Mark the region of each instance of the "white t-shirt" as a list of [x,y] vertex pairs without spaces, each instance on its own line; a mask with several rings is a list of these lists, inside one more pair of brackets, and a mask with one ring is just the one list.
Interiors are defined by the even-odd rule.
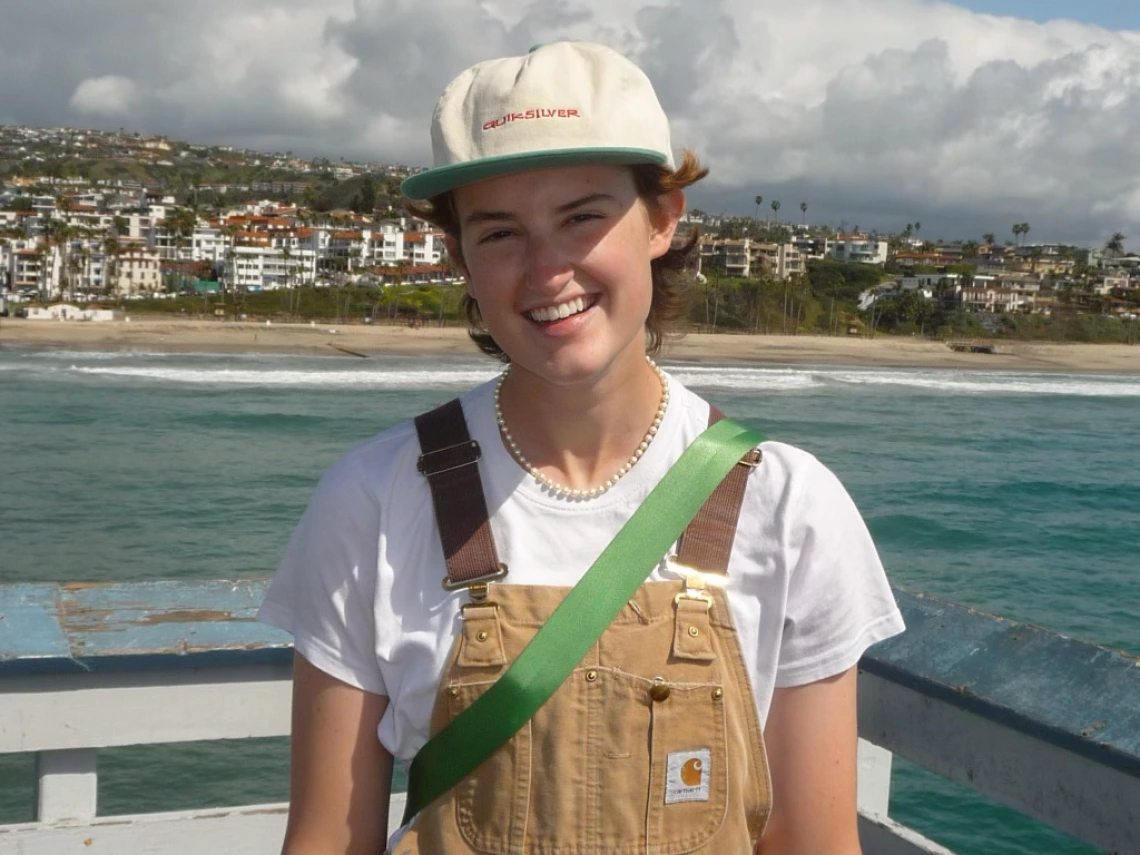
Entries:
[[[420,451],[413,423],[404,422],[353,448],[324,474],[293,536],[258,615],[261,620],[293,633],[297,651],[318,668],[353,686],[390,698],[378,735],[385,748],[406,765],[427,740],[433,705],[467,594],[445,592],[440,583],[446,572],[427,481],[415,468]],[[765,721],[774,688],[807,684],[840,673],[855,664],[869,645],[903,631],[903,624],[866,526],[839,480],[812,455],[783,443],[765,442],[762,465],[750,476],[730,563],[727,597],[743,650],[761,722]],[[553,497],[516,463],[501,442],[493,411],[494,382],[483,384],[460,397],[471,434],[483,450],[479,466],[499,557],[510,569],[505,583],[573,586],[663,475],[708,423],[709,405],[670,377],[670,403],[659,432],[638,464],[608,492],[592,500],[576,501]],[[649,579],[679,578],[663,560]]]

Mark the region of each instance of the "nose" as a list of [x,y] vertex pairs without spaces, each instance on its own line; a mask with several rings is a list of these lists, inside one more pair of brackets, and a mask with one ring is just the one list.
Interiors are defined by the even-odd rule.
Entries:
[[556,240],[549,236],[531,234],[527,244],[527,284],[530,289],[544,293],[557,294],[572,278],[573,272],[569,257]]

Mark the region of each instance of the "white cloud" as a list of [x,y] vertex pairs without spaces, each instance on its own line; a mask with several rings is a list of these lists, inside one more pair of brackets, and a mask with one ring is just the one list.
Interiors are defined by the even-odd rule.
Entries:
[[100,77],[86,79],[79,84],[69,102],[72,109],[82,114],[97,116],[119,117],[128,115],[135,103],[137,96],[137,86],[133,80],[119,75],[108,75]]
[[[814,216],[889,228],[920,218],[925,235],[1008,231],[1007,223],[1030,220],[1036,237],[1094,240],[1113,230],[1140,230],[1140,173],[1135,140],[1140,130],[1140,35],[1063,21],[1042,24],[984,15],[932,0],[490,0],[203,0],[192,8],[133,0],[107,0],[96,8],[77,0],[43,0],[13,12],[0,38],[0,121],[49,124],[81,123],[92,118],[185,137],[380,160],[425,163],[430,155],[427,123],[437,94],[451,77],[475,61],[563,37],[600,40],[626,52],[648,71],[673,118],[675,142],[696,149],[714,170],[694,199],[712,210],[751,212],[753,195],[784,199],[784,214],[806,199]],[[19,80],[38,80],[34,98]],[[45,50],[50,44],[68,44],[68,51]]]

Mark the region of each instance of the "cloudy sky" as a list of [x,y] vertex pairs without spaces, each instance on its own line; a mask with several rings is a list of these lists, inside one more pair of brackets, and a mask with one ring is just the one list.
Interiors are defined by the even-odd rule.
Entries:
[[990,230],[1006,239],[1014,222],[1030,222],[1030,239],[1099,243],[1117,229],[1140,243],[1140,2],[1131,0],[559,0],[103,0],[0,0],[0,124],[117,128],[311,155],[421,164],[430,162],[428,120],[439,90],[458,72],[481,59],[525,52],[532,44],[562,37],[602,41],[630,55],[648,72],[673,120],[675,146],[693,148],[713,168],[710,178],[691,193],[691,204],[715,212],[752,214],[755,195],[782,201],[781,217],[798,219],[804,200],[811,220],[893,231],[920,220],[924,237],[975,238]]

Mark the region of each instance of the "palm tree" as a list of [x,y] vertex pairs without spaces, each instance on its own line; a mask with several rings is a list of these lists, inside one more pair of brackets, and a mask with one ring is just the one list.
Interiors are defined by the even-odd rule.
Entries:
[[763,197],[761,195],[757,195],[754,200],[755,204],[754,219],[758,221],[758,212],[759,208],[763,201]]
[[1105,244],[1105,250],[1116,255],[1122,255],[1124,252],[1124,247],[1125,235],[1119,232],[1115,232]]
[[778,225],[778,213],[780,209],[781,205],[780,201],[774,199],[771,203],[771,207],[774,213],[774,220]]
[[[295,270],[292,261],[292,251],[289,243],[284,243],[281,249],[282,260],[285,270],[285,277],[284,286],[287,293],[289,308],[294,311],[294,315],[299,308],[300,296],[295,286],[294,279]],[[295,301],[297,309],[292,309]]]
[[983,242],[991,246],[996,243],[996,235],[993,233],[985,233],[983,236]]
[[178,208],[170,213],[165,224],[175,241],[175,249],[174,258],[179,274],[180,280],[179,285],[185,285],[184,269],[182,265],[182,255],[188,241],[193,234],[197,226],[197,214],[192,210],[185,208]]
[[803,216],[802,219],[802,224],[806,225],[806,213],[809,205],[805,202],[801,202],[800,208]]
[[1015,236],[1015,240],[1020,246],[1020,236],[1022,233],[1022,225],[1019,223],[1015,223],[1012,228],[1012,232]]
[[1024,237],[1027,236],[1030,231],[1030,225],[1027,223],[1021,223],[1021,233],[1023,236],[1023,244],[1024,242]]
[[65,295],[73,291],[70,274],[70,255],[71,243],[76,231],[63,220],[56,225],[54,239],[61,261],[60,298],[64,299]]
[[84,265],[82,256],[86,255],[85,250],[81,249],[76,253],[70,253],[66,262],[68,298],[68,302],[74,302],[75,284]]
[[117,260],[121,250],[117,233],[107,237],[104,242],[104,258],[103,275],[104,291],[110,296],[113,288],[117,289],[117,284],[112,277],[117,267]]
[[49,249],[49,244],[46,242],[36,244],[34,251],[38,266],[38,290],[37,298],[41,303],[50,301],[49,283],[44,276],[48,269]]
[[221,288],[223,303],[227,288],[237,294],[237,267],[236,236],[241,229],[236,223],[226,222],[221,227],[221,231],[225,239],[224,243],[222,281]]
[[918,236],[921,231],[921,222],[916,221],[914,224],[914,229],[916,237]]

